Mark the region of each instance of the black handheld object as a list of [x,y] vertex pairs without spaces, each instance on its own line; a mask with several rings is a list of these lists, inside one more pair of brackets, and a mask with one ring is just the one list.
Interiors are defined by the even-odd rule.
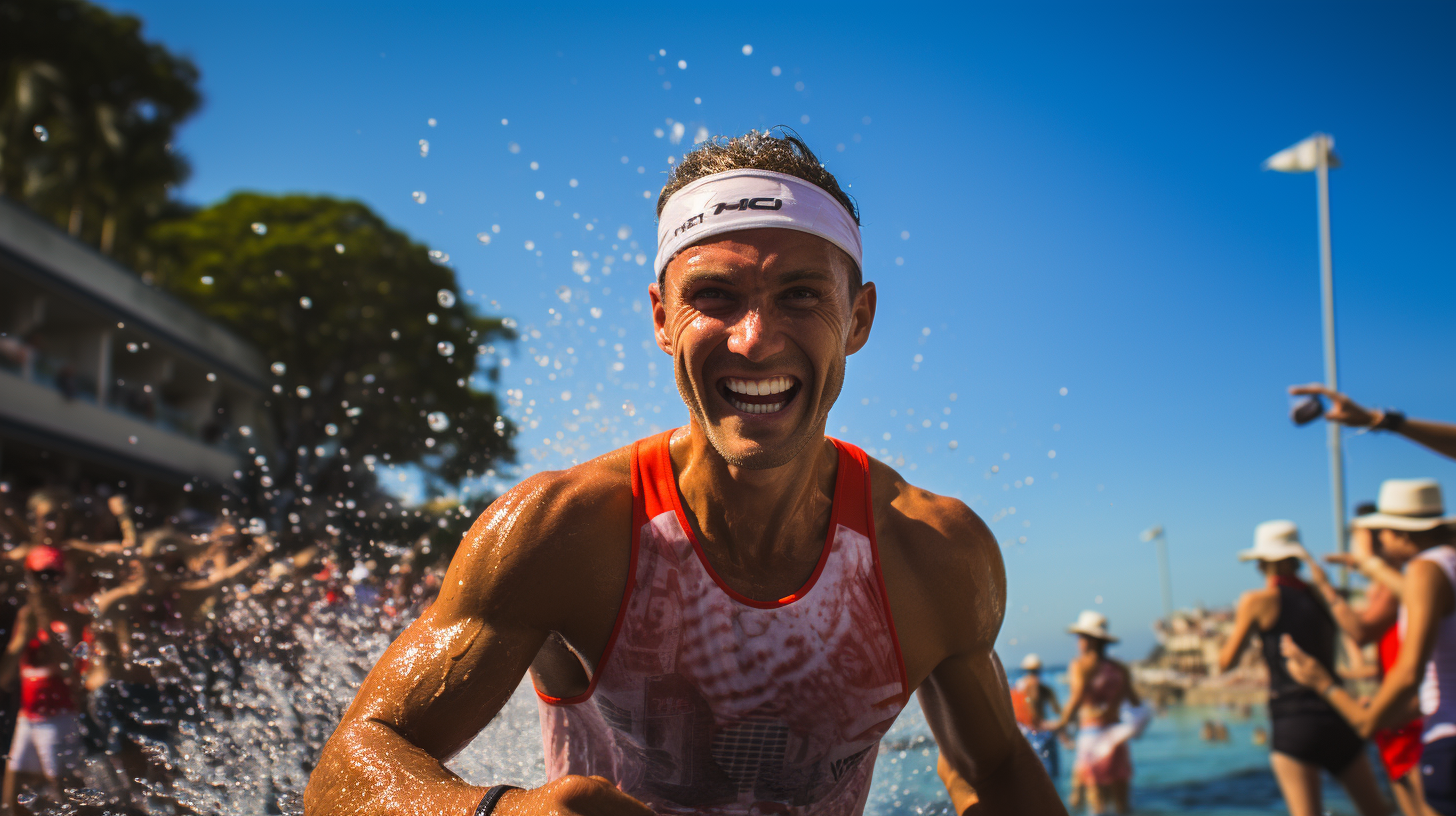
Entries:
[[1291,409],[1290,416],[1295,425],[1302,426],[1307,424],[1324,415],[1325,407],[1323,402],[1318,395],[1310,395],[1296,403]]

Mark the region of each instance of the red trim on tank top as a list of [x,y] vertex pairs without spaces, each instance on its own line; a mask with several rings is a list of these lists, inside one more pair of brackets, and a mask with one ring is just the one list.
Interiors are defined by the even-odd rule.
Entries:
[[755,608],[770,609],[786,606],[804,598],[815,586],[827,562],[840,521],[842,504],[839,500],[841,486],[845,477],[845,452],[836,445],[838,457],[838,467],[830,520],[824,545],[813,572],[806,582],[794,593],[774,601],[760,601],[745,596],[728,586],[710,564],[686,517],[677,485],[669,449],[671,431],[667,439],[660,447],[660,463],[655,475],[660,480],[666,479],[671,482],[670,488],[665,483],[660,491],[670,495],[679,524],[692,546],[700,563],[713,582],[735,602]]
[[833,440],[843,450],[848,448],[857,453],[856,459],[860,459],[859,464],[864,475],[864,516],[868,527],[867,536],[870,542],[876,581],[897,660],[902,686],[902,695],[907,703],[911,692],[903,652],[892,612],[887,589],[884,579],[875,529],[873,505],[872,480],[867,456],[861,449],[838,440]]
[[587,701],[591,697],[608,661],[623,624],[635,586],[641,531],[648,521],[645,511],[645,498],[638,464],[641,439],[631,447],[630,460],[632,500],[632,527],[630,539],[629,574],[613,627],[606,645],[589,680],[588,688],[581,694],[568,698],[559,698],[548,695],[536,688],[533,680],[533,690],[542,701],[553,706],[572,705]]

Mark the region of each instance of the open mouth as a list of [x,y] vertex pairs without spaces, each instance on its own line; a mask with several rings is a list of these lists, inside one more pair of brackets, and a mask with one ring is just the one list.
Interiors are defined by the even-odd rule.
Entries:
[[747,379],[731,377],[722,378],[719,383],[720,394],[736,409],[747,414],[769,414],[781,411],[792,401],[802,386],[798,379],[791,375],[775,375],[759,379]]

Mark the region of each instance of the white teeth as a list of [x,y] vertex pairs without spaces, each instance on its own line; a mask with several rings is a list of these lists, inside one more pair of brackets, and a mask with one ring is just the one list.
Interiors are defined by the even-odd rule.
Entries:
[[795,382],[791,377],[781,375],[760,380],[749,380],[734,378],[728,378],[725,383],[729,391],[737,393],[756,396],[777,394],[789,390]]
[[752,404],[730,399],[730,403],[739,410],[747,413],[760,414],[773,413],[779,411],[786,405],[786,401],[768,404]]

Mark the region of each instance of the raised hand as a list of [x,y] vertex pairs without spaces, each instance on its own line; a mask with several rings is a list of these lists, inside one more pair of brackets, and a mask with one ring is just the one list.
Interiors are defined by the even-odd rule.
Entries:
[[1319,395],[1328,399],[1331,403],[1324,415],[1327,420],[1348,426],[1363,427],[1373,426],[1380,418],[1380,412],[1373,412],[1361,406],[1342,393],[1330,389],[1320,383],[1310,383],[1305,385],[1290,386],[1288,393],[1292,395]]

